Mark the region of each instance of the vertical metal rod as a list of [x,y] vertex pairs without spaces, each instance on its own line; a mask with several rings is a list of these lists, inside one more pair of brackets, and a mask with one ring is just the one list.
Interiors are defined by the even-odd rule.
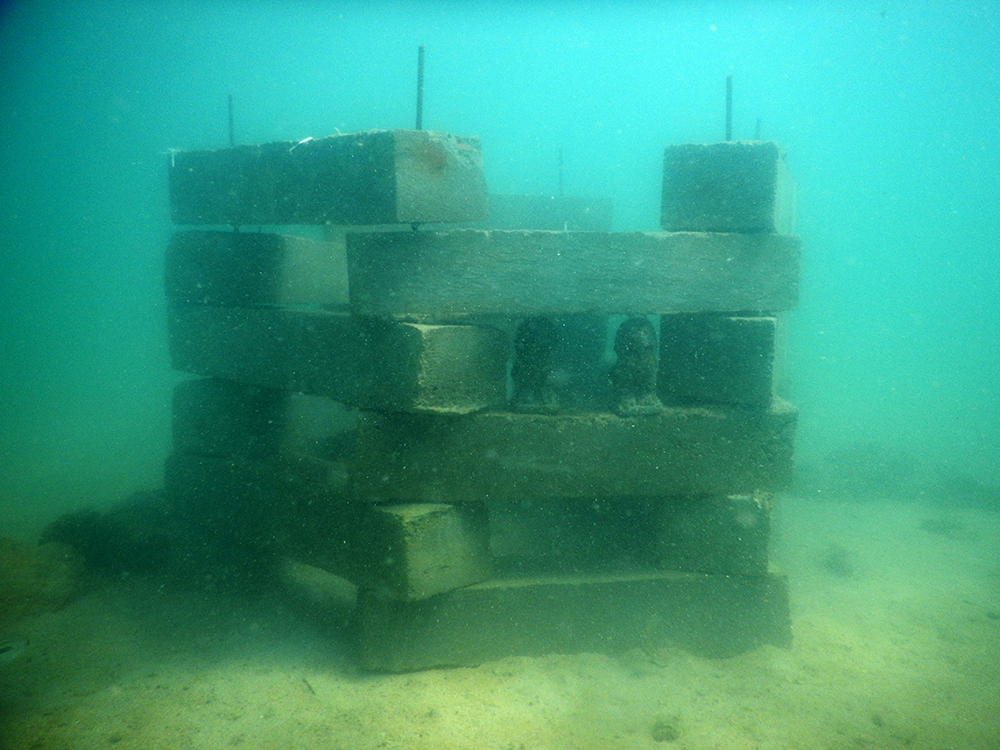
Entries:
[[756,122],[755,131],[755,135],[754,140],[761,141],[762,129],[762,123],[761,118],[757,118]]
[[418,51],[417,88],[416,111],[416,130],[423,130],[423,100],[424,78],[424,46],[419,44]]
[[726,111],[725,134],[725,141],[732,141],[732,90],[733,76],[730,74],[726,79]]
[[564,173],[563,168],[564,164],[563,155],[563,150],[561,147],[558,152],[558,196],[563,198],[564,192]]

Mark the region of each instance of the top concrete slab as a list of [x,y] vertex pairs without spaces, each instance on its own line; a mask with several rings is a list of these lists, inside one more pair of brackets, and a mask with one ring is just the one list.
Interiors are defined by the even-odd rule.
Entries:
[[176,223],[194,225],[311,225],[324,224],[361,225],[407,223],[484,221],[488,214],[488,201],[479,141],[438,131],[378,130],[293,141],[241,146],[220,150],[174,151],[170,154],[169,177],[172,220]]

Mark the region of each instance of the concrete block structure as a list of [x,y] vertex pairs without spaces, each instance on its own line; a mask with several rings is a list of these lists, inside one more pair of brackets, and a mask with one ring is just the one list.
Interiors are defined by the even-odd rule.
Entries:
[[[167,249],[168,326],[173,367],[195,377],[176,386],[173,450],[165,471],[168,497],[228,544],[321,568],[349,581],[358,591],[354,618],[360,664],[367,669],[393,671],[471,664],[512,655],[654,647],[669,641],[712,656],[733,654],[763,644],[788,645],[790,633],[786,579],[768,560],[772,496],[790,480],[796,409],[773,395],[776,317],[797,305],[800,243],[789,231],[790,184],[776,143],[690,144],[666,150],[662,233],[611,232],[609,201],[492,200],[506,212],[491,229],[439,227],[484,221],[487,201],[478,141],[442,133],[392,130],[210,151],[172,153],[170,168],[172,217],[181,226]],[[326,241],[245,230],[251,225],[327,224]],[[577,211],[579,226],[540,226]]]

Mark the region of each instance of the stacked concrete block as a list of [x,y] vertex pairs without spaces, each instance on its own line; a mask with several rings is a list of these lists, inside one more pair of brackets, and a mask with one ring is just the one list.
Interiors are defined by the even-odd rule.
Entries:
[[282,308],[241,308],[177,303],[170,306],[168,324],[173,367],[186,372],[327,397],[360,408],[462,414],[502,404],[506,391],[506,343],[501,331],[486,325],[425,325],[354,316],[329,311]]
[[727,575],[766,576],[768,571],[768,550],[770,531],[771,497],[769,493],[759,491],[753,494],[720,496],[691,494],[663,499],[657,515],[655,536],[656,558],[660,566],[670,569]]
[[397,672],[445,666],[465,666],[516,655],[531,656],[552,653],[606,652],[638,649],[650,654],[667,644],[711,658],[730,657],[765,644],[786,647],[791,644],[787,586],[784,575],[754,576],[707,575],[670,571],[600,575],[533,577],[529,579],[495,579],[417,602],[402,602],[365,591],[360,594],[356,618],[359,635],[359,658],[368,669]]
[[165,262],[166,291],[169,300],[180,303],[238,307],[271,306],[311,306],[334,307],[343,306],[348,299],[346,260],[343,244],[268,233],[250,232],[188,230],[175,233],[168,246]]
[[[797,305],[800,241],[787,233],[787,177],[775,144],[709,145],[668,149],[663,211],[666,233],[613,233],[608,230],[478,229],[376,228],[329,233],[326,243],[249,232],[178,232],[168,252],[171,353],[176,368],[205,377],[179,387],[168,485],[174,495],[222,525],[245,505],[247,536],[358,585],[359,652],[363,666],[391,671],[464,664],[515,654],[656,646],[670,640],[709,653],[730,653],[762,643],[786,644],[789,630],[785,579],[767,565],[771,496],[789,479],[796,410],[772,395],[775,315]],[[486,200],[476,141],[438,134],[380,131],[367,134],[172,156],[171,185],[175,221],[194,224],[415,224],[476,221]],[[544,504],[565,515],[609,519],[605,535],[581,532],[582,524],[562,524],[566,545],[590,545],[567,566],[518,567],[518,544],[500,544],[490,519],[503,515],[507,539],[532,534],[529,508]],[[302,406],[302,397],[342,403],[352,426],[340,431]],[[600,545],[636,551],[627,564],[590,553]]]
[[394,130],[209,151],[172,152],[169,167],[172,216],[179,225],[235,225],[227,231],[185,229],[174,234],[165,256],[171,358],[176,369],[205,377],[178,385],[174,406],[174,450],[166,465],[166,486],[172,501],[227,542],[319,563],[358,586],[391,598],[420,599],[490,577],[485,507],[481,504],[395,503],[387,507],[359,501],[350,492],[349,457],[354,444],[356,408],[462,414],[503,403],[506,395],[506,339],[501,331],[486,325],[431,326],[347,315],[348,290],[344,230],[326,230],[324,241],[248,230],[247,225],[401,225],[408,233],[416,222],[478,222],[486,217],[487,198],[478,141],[440,133]]
[[225,543],[239,543],[317,564],[359,586],[393,598],[420,599],[489,578],[490,573],[485,505],[472,503],[458,505],[398,503],[386,507],[357,502],[348,491],[347,475],[339,470],[335,455],[320,459],[288,449],[298,430],[291,417],[296,394],[215,378],[186,381],[176,388],[174,402],[174,450],[166,465],[166,486],[172,501],[190,517],[219,534]]

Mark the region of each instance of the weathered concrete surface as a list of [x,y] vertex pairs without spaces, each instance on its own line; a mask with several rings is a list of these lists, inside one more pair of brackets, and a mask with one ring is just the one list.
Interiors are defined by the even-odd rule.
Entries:
[[665,497],[660,504],[655,530],[656,558],[658,565],[667,569],[692,572],[737,575],[765,575],[768,568],[768,546],[770,533],[771,499],[765,492],[755,495]]
[[366,670],[398,672],[445,666],[472,666],[506,657],[585,652],[615,653],[635,648],[649,650],[670,644],[710,657],[732,656],[764,644],[786,647],[792,642],[786,578],[778,573],[752,577],[661,572],[599,577],[493,580],[416,602],[401,602],[366,591],[359,592],[356,619],[360,662]]
[[787,169],[785,154],[777,143],[762,141],[737,141],[703,144],[691,143],[668,146],[665,153],[661,225],[667,231],[762,233],[790,233],[794,231],[795,188]]
[[421,318],[440,321],[475,315],[533,316],[539,315],[696,312],[779,311],[793,308],[797,304],[800,240],[796,236],[688,233],[627,233],[455,230],[349,235],[347,240],[351,306],[355,314]]
[[438,131],[376,130],[311,139],[239,146],[221,150],[175,151],[170,153],[169,173],[171,212],[174,223],[194,225],[253,225],[330,224],[365,225],[401,223],[481,221],[487,219],[487,195],[479,141]]
[[361,319],[329,312],[217,307],[175,303],[168,312],[171,360],[177,370],[237,381],[254,385],[319,395],[362,408],[395,411],[465,413],[501,404],[506,396],[507,342],[503,332],[486,326],[430,326]]
[[299,237],[253,232],[209,231],[189,230],[174,233],[167,250],[165,261],[166,294],[169,299],[181,302],[231,306],[286,305],[342,306],[348,304],[348,284],[345,247],[342,234],[340,243],[321,242]]
[[607,232],[612,231],[613,213],[613,201],[609,199],[595,199],[567,196],[491,194],[489,198],[489,217],[486,228],[508,230],[598,231]]
[[790,404],[776,400],[769,409],[668,409],[657,415],[622,417],[610,414],[552,415],[487,412],[462,416],[362,413],[352,479],[356,498],[372,501],[453,502],[564,497],[580,498],[701,494],[746,494],[782,487],[789,482],[796,411]]
[[776,319],[772,317],[757,317],[687,314],[661,315],[658,388],[660,397],[665,404],[680,405],[700,405],[723,404],[765,408],[771,401],[773,389]]

